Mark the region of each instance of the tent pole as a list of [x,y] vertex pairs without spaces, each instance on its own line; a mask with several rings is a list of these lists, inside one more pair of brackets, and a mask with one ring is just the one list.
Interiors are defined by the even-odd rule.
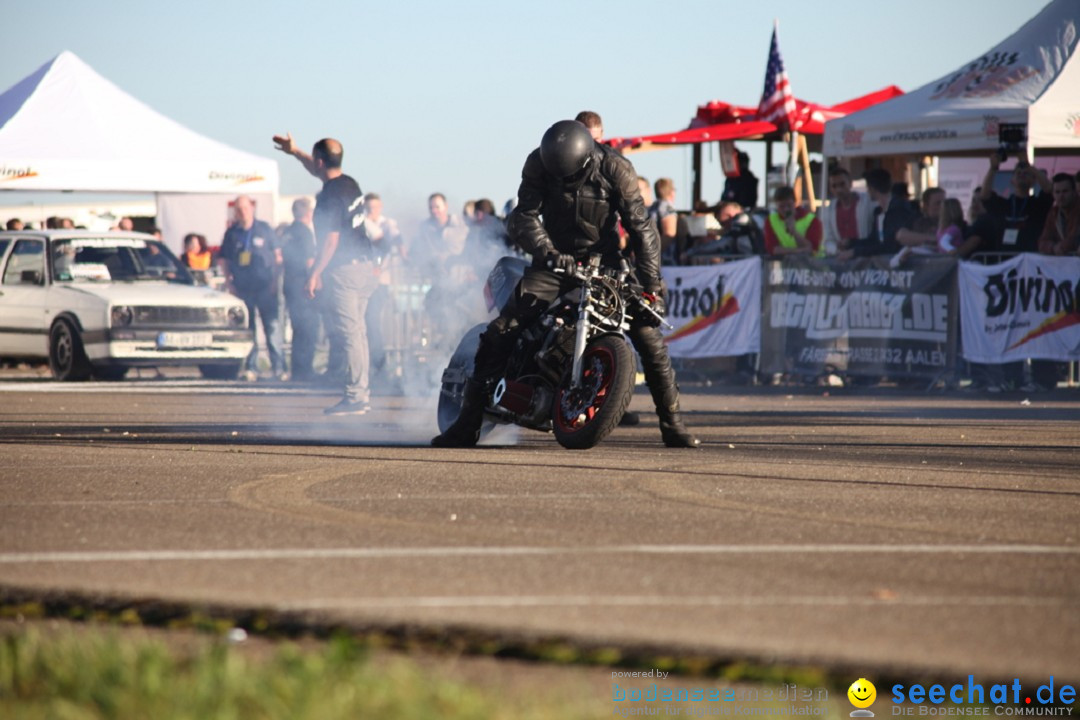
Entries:
[[692,194],[693,200],[691,207],[692,209],[702,198],[702,147],[701,143],[696,143],[693,147],[692,163],[693,167],[693,190]]
[[809,200],[809,207],[811,211],[815,211],[817,205],[814,188],[814,181],[812,175],[809,158],[807,142],[804,134],[798,134],[798,154],[801,161],[806,192]]
[[799,133],[792,131],[788,139],[788,159],[786,167],[785,176],[786,184],[790,186],[794,186],[798,167],[798,141]]
[[822,174],[820,180],[820,187],[822,191],[822,197],[820,203],[823,207],[828,197],[828,188],[829,190],[828,175],[828,159],[824,152],[824,148],[823,147],[822,156],[822,166],[821,170]]

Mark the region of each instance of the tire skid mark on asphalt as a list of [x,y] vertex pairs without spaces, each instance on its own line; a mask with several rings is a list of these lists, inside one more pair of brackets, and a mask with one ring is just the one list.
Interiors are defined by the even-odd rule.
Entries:
[[[579,474],[582,470],[613,473],[646,472],[657,474],[673,474],[714,479],[791,482],[806,482],[906,489],[920,488],[929,490],[991,492],[1044,495],[1080,498],[1080,491],[1072,491],[1017,487],[993,487],[917,482],[894,482],[875,480],[858,480],[829,477],[803,477],[741,472],[721,473],[711,469],[693,470],[686,467],[659,467],[628,471],[625,465],[615,466],[586,463],[564,464],[547,462],[464,459],[441,456],[446,452],[423,447],[417,450],[439,453],[440,457],[398,457],[383,455],[340,454],[341,445],[323,446],[305,442],[294,447],[333,447],[334,453],[284,452],[279,448],[264,450],[248,442],[217,443],[203,446],[187,441],[166,440],[147,442],[148,438],[142,437],[129,442],[103,441],[89,444],[84,441],[57,440],[47,444],[96,449],[121,449],[158,452],[169,451],[237,455],[360,462],[370,460],[396,464],[473,465],[527,469],[545,472],[566,470]],[[1018,468],[1001,469],[974,466],[970,468],[949,468],[950,474],[969,475],[976,478],[996,477],[1014,482],[1026,479],[1045,481],[1047,476],[1021,472]],[[902,471],[916,473],[939,473],[942,468],[938,466],[887,465],[868,463],[856,467],[879,471]],[[406,446],[375,445],[351,445],[359,451],[399,451]],[[792,471],[815,467],[809,464],[794,465],[789,462],[762,460],[754,463],[785,467]],[[451,453],[485,453],[494,450],[520,451],[523,446],[470,449]],[[1017,449],[1044,452],[1047,447],[1016,448],[1012,446],[1000,450],[1010,452]],[[0,444],[26,444],[21,440],[0,437]],[[911,444],[904,447],[932,450],[939,446]],[[840,464],[846,468],[854,467],[849,459]],[[275,442],[290,442],[279,438]],[[702,463],[687,463],[693,467]],[[1071,480],[1071,476],[1059,479]]]
[[472,539],[478,541],[489,538],[492,533],[465,523],[436,525],[427,520],[414,520],[328,505],[329,499],[313,497],[308,491],[319,484],[340,480],[356,474],[356,469],[322,468],[320,469],[262,476],[229,489],[227,497],[229,502],[245,509],[324,525],[329,524],[363,528],[369,531],[374,525],[406,530],[416,536],[452,537],[456,540]]
[[850,514],[826,515],[777,507],[775,504],[749,502],[719,497],[701,492],[697,489],[688,487],[677,478],[671,480],[647,478],[641,481],[627,481],[628,488],[655,501],[682,505],[699,509],[705,507],[742,514],[747,513],[827,525],[833,527],[840,525],[878,530],[889,530],[916,533],[940,538],[971,539],[973,532],[977,535],[977,531],[965,532],[961,529],[951,530],[937,522],[930,520],[920,523],[909,523],[859,517]]
[[308,495],[309,489],[321,483],[344,479],[356,471],[337,468],[330,468],[263,476],[228,489],[227,498],[231,503],[248,510],[315,522],[319,524],[333,524],[354,525],[376,519],[359,511],[348,510],[317,502]]
[[[988,492],[1000,492],[1073,497],[1080,498],[1080,491],[1050,490],[1018,487],[1008,488],[867,480],[819,477],[784,477],[771,474],[721,473],[709,468],[698,470],[672,466],[629,470],[624,466],[590,465],[586,463],[562,464],[547,462],[526,462],[433,458],[405,458],[390,456],[365,456],[301,452],[297,453],[284,453],[279,450],[246,450],[242,452],[264,456],[306,457],[321,459],[354,461],[375,460],[386,463],[409,464],[435,464],[480,465],[535,470],[543,473],[564,470],[579,474],[583,471],[609,472],[615,475],[631,473],[671,474],[709,479],[749,480],[753,481],[808,482],[907,489],[912,488]],[[1044,475],[1018,473],[1014,470],[999,470],[973,467],[969,469],[949,468],[950,473],[970,475],[977,478],[992,476],[1004,478],[1014,481],[1025,479],[1046,480]],[[938,466],[922,466],[868,464],[860,467],[882,471],[894,470],[933,474],[942,471]],[[780,466],[795,470],[813,466],[798,466],[777,462]],[[371,450],[373,446],[353,446],[358,449]],[[695,467],[703,463],[691,463]],[[851,467],[850,463],[844,463],[845,467]]]
[[71,563],[226,561],[337,560],[368,560],[434,558],[478,558],[544,556],[548,557],[626,555],[660,556],[679,555],[789,555],[874,554],[915,556],[970,555],[1080,556],[1080,546],[1017,544],[775,544],[763,545],[737,544],[715,545],[673,544],[550,546],[446,546],[424,547],[356,547],[195,550],[99,551],[68,551],[0,553],[0,564]]

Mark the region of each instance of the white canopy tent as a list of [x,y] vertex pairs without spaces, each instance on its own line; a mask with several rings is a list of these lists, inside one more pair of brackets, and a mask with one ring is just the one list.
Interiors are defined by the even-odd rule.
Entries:
[[271,221],[279,183],[277,161],[249,154],[197,134],[146,106],[104,78],[67,50],[0,95],[0,190],[153,193],[157,201],[158,225],[175,251],[184,233],[200,232],[216,245],[227,226],[228,203],[240,193],[253,196],[261,217]]
[[830,157],[898,155],[988,155],[999,147],[999,128],[1006,123],[1026,126],[1028,152],[1063,153],[1080,151],[1080,61],[1075,57],[1080,21],[1080,3],[1076,0],[1054,0],[1015,33],[977,59],[912,92],[864,110],[826,123],[823,154]]

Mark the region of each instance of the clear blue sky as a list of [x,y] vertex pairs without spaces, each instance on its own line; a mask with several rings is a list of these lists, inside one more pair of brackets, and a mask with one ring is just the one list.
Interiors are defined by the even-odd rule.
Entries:
[[[289,130],[305,148],[324,135],[340,138],[346,148],[346,169],[366,189],[383,193],[388,213],[405,221],[426,213],[425,197],[434,190],[446,193],[454,210],[469,198],[490,197],[499,206],[516,192],[521,163],[550,123],[589,108],[602,114],[608,136],[649,134],[685,128],[698,105],[714,99],[753,106],[760,98],[773,19],[780,19],[780,48],[796,96],[832,104],[892,84],[910,91],[947,73],[995,45],[1046,5],[1042,0],[911,0],[889,3],[862,0],[747,2],[700,0],[673,3],[587,0],[416,2],[197,0],[170,3],[139,0],[4,0],[0,6],[0,91],[9,87],[63,50],[70,50],[125,91],[195,131],[247,151],[280,159],[283,194],[315,192],[319,186],[295,161],[272,150],[271,135]],[[689,150],[677,149],[630,156],[640,173],[652,179],[664,175],[675,178],[681,207],[689,204]],[[724,180],[717,162],[706,163],[705,197],[718,198]],[[756,175],[763,176],[761,144],[748,144]],[[22,202],[11,193],[0,198],[2,205]]]

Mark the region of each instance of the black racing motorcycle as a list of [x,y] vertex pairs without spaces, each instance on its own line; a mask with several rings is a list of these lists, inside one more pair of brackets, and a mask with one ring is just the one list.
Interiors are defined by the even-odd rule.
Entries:
[[[579,264],[570,277],[575,281],[573,289],[556,299],[534,323],[521,329],[504,374],[487,400],[481,437],[498,424],[515,424],[525,428],[554,433],[556,440],[567,449],[588,449],[600,443],[619,423],[632,397],[636,364],[634,355],[624,334],[635,314],[651,315],[663,323],[662,318],[649,306],[650,297],[634,282],[626,262],[617,270],[600,266],[600,255],[592,255],[586,265]],[[443,374],[437,414],[440,432],[445,432],[460,414],[466,380],[471,376],[480,335],[487,326],[482,324],[471,329],[460,342]],[[489,274],[485,288],[489,309],[502,309],[527,268],[527,262],[518,258],[501,258]]]

